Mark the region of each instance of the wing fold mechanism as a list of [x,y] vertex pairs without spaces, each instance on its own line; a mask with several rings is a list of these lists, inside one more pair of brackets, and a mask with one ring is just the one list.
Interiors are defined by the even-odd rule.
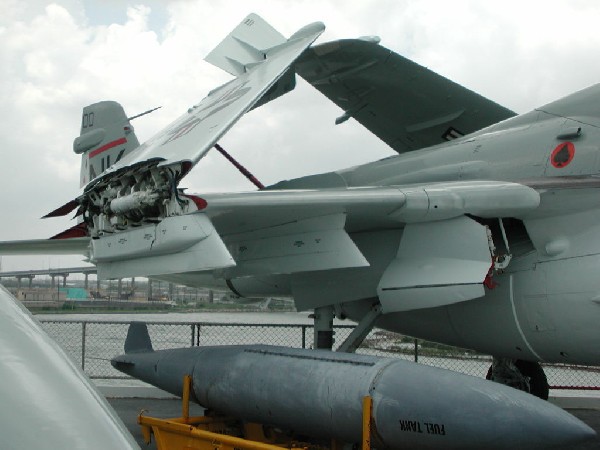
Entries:
[[[101,175],[88,183],[78,201],[81,205],[79,210],[89,226],[89,233],[94,238],[99,238],[106,232],[132,231],[148,221],[160,221],[167,217],[184,215],[189,212],[186,202],[181,199],[176,186],[191,169],[244,114],[261,102],[274,98],[284,92],[294,80],[290,67],[302,53],[325,30],[321,22],[306,25],[286,40],[259,17],[251,14],[207,57],[209,61],[234,74],[236,78],[212,91],[200,102],[192,106],[182,116],[114,164]],[[63,213],[61,208],[51,214]],[[278,79],[283,84],[276,86]]]
[[83,254],[97,267],[100,279],[140,276],[156,276],[191,272],[212,271],[217,278],[231,279],[242,277],[300,273],[370,266],[348,233],[405,228],[397,256],[382,277],[378,291],[384,300],[384,312],[443,304],[474,298],[482,291],[481,284],[491,264],[486,229],[465,215],[489,218],[522,216],[539,206],[539,194],[532,188],[516,183],[488,181],[473,181],[419,185],[308,190],[267,190],[243,193],[209,194],[194,198],[203,208],[185,214],[169,216],[122,229],[116,225],[93,237],[7,242],[0,242],[0,254]]

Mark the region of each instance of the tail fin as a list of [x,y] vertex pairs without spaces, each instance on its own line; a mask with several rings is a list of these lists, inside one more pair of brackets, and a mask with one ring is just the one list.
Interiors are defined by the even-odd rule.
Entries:
[[125,354],[129,353],[152,352],[153,348],[146,323],[142,322],[132,322],[129,327],[124,347]]
[[74,152],[82,155],[80,182],[81,187],[85,186],[88,182],[101,174],[110,166],[139,146],[139,142],[121,104],[113,101],[103,101],[85,107],[83,110],[80,136],[75,139],[73,145]]

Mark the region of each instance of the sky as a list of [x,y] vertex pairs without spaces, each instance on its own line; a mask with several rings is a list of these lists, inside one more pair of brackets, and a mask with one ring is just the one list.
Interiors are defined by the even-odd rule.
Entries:
[[[230,76],[202,60],[248,13],[258,13],[285,36],[314,21],[323,21],[327,28],[317,42],[371,35],[380,36],[382,45],[521,114],[600,81],[600,35],[597,31],[600,3],[595,0],[506,0],[501,2],[426,0],[246,0],[242,1],[74,0],[42,1],[0,0],[0,241],[49,237],[75,224],[70,218],[40,220],[42,216],[78,195],[80,158],[72,152],[72,140],[78,135],[82,107],[101,100],[120,101],[129,117],[159,105],[163,108],[133,122],[141,143],[206,96],[207,92],[229,80]],[[343,112],[301,79],[293,92],[245,115],[219,143],[266,184],[297,177],[344,168],[392,155],[393,151],[352,119],[336,127],[334,120]],[[253,186],[216,152],[210,152],[179,185],[194,192],[254,190]],[[2,271],[81,265],[81,258],[64,256],[2,257]]]

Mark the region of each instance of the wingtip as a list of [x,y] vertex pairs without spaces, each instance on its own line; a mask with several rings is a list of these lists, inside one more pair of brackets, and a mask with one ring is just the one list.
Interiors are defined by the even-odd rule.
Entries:
[[292,35],[288,40],[292,40],[312,37],[316,34],[317,36],[321,34],[326,28],[323,22],[318,21],[307,25],[301,28]]

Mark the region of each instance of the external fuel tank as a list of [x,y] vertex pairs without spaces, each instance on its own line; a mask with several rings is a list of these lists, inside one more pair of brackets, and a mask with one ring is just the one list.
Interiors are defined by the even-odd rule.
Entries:
[[271,425],[303,435],[355,443],[361,440],[362,398],[370,394],[373,400],[374,448],[459,448],[463,449],[542,448],[571,444],[595,436],[594,430],[565,411],[533,396],[499,384],[450,371],[426,366],[403,360],[362,355],[259,345],[205,347],[152,351],[145,325],[136,324],[130,329],[126,345],[126,354],[113,359],[112,363],[117,369],[174,394],[181,395],[184,375],[192,375],[193,397],[198,404],[215,411],[248,421]]

